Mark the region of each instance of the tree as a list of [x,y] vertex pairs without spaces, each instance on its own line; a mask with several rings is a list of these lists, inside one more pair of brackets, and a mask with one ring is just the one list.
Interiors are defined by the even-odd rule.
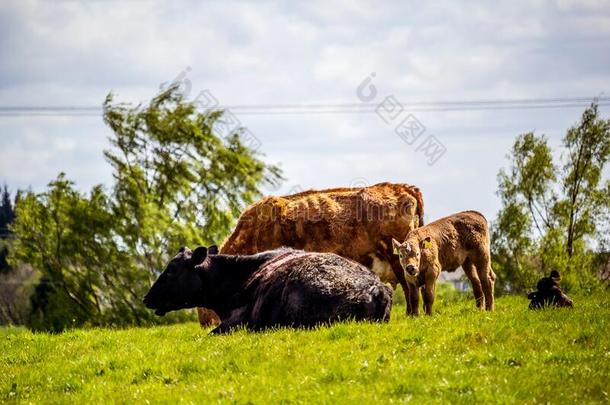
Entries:
[[555,225],[552,215],[552,207],[557,198],[553,191],[552,185],[556,178],[556,169],[553,163],[551,151],[544,136],[537,136],[530,132],[517,137],[509,155],[510,167],[508,171],[502,169],[498,175],[498,192],[503,206],[492,229],[492,247],[496,270],[499,274],[499,287],[518,289],[533,282],[536,275],[532,270],[537,265],[532,259],[532,252],[535,247],[534,238],[541,237]]
[[9,192],[6,183],[1,191],[0,202],[0,238],[7,237],[9,233],[8,225],[14,220],[15,215]]
[[531,261],[534,244],[530,236],[532,221],[527,212],[522,205],[513,202],[508,204],[500,212],[491,229],[491,245],[493,268],[497,275],[497,282],[496,286],[499,290],[512,291],[519,291],[524,286],[531,285],[535,280],[536,273],[534,272],[535,264]]
[[574,243],[585,236],[595,232],[595,219],[607,212],[609,206],[607,202],[608,182],[604,187],[600,187],[602,171],[610,156],[610,120],[604,120],[599,117],[598,107],[595,103],[583,113],[580,123],[569,129],[563,141],[568,151],[568,159],[563,168],[564,173],[563,186],[565,197],[558,206],[567,234],[566,249],[568,254],[571,258],[574,253]]
[[0,197],[0,274],[4,274],[8,273],[12,270],[7,261],[7,258],[9,249],[11,233],[8,226],[13,222],[15,215],[7,185],[5,184],[3,187]]
[[[13,228],[16,238],[10,254],[15,263],[29,263],[43,275],[32,299],[32,314],[29,325],[36,329],[47,329],[58,331],[68,326],[75,326],[87,323],[95,325],[114,322],[122,301],[110,299],[112,293],[111,282],[120,281],[127,283],[127,290],[131,284],[128,279],[116,277],[115,271],[125,271],[124,267],[119,267],[121,253],[116,243],[113,223],[114,219],[110,210],[110,202],[100,186],[94,187],[89,196],[83,196],[73,188],[73,184],[61,173],[56,180],[50,183],[46,192],[38,194],[30,193],[22,195],[17,206],[17,216]],[[105,311],[105,305],[110,305],[115,311]],[[124,304],[128,306],[135,301],[134,297]],[[128,294],[121,294],[121,298],[126,298]]]
[[232,227],[234,220],[245,206],[261,195],[259,188],[266,183],[275,184],[281,180],[281,170],[258,159],[255,152],[242,144],[239,130],[222,139],[213,131],[217,123],[223,119],[223,111],[198,112],[194,104],[186,102],[175,84],[154,98],[148,106],[131,106],[123,104],[113,104],[113,95],[109,95],[104,104],[104,120],[115,133],[110,144],[115,148],[105,151],[105,156],[113,168],[116,181],[113,192],[116,204],[112,207],[120,221],[121,233],[130,248],[147,257],[154,251],[176,250],[183,244],[206,244],[219,243]]
[[553,163],[552,155],[545,136],[538,137],[530,132],[517,137],[509,157],[511,161],[511,168],[508,173],[502,169],[499,174],[499,188],[498,192],[504,205],[517,205],[525,211],[535,227],[538,236],[542,236],[546,231],[554,226],[551,210],[557,199],[553,189],[553,184],[556,180],[556,169]]
[[[562,270],[569,276],[566,284],[573,287],[589,285],[597,267],[601,267],[607,260],[607,237],[604,233],[610,219],[610,182],[602,183],[602,174],[610,152],[610,121],[599,118],[597,106],[594,102],[583,114],[580,123],[568,130],[563,142],[567,152],[561,172],[554,163],[546,137],[528,133],[518,136],[508,157],[510,165],[508,170],[502,169],[498,176],[498,193],[502,202],[502,207],[492,227],[492,255],[502,286],[516,290],[523,290],[531,286],[536,278],[552,269]],[[588,241],[587,237],[597,241],[597,253]]]
[[[228,233],[241,209],[260,195],[259,188],[266,182],[275,183],[281,181],[281,172],[277,167],[265,164],[255,153],[241,142],[239,129],[223,140],[215,133],[214,124],[224,116],[222,111],[197,111],[194,105],[185,101],[177,86],[173,86],[156,97],[146,106],[115,103],[112,93],[107,97],[104,106],[104,119],[113,132],[110,140],[111,148],[104,153],[113,170],[114,184],[108,193],[102,186],[95,186],[88,195],[80,194],[63,173],[49,185],[47,191],[39,194],[28,193],[21,196],[17,205],[17,214],[13,229],[16,239],[10,258],[16,263],[29,263],[43,274],[32,300],[32,315],[29,326],[39,329],[60,330],[68,326],[142,324],[159,321],[140,302],[155,277],[180,246],[218,243]],[[185,319],[185,314],[177,313],[164,318],[164,322]]]
[[4,274],[9,273],[12,269],[8,262],[8,258],[9,248],[10,242],[8,238],[0,238],[0,274]]
[[0,274],[0,325],[16,325],[25,324],[28,319],[31,307],[30,302],[30,298],[35,287],[37,281],[34,275],[34,271],[29,265],[24,265],[11,270],[9,273]]
[[28,266],[22,266],[15,268],[9,265],[7,259],[12,243],[12,234],[10,227],[15,217],[12,201],[6,183],[1,190],[0,199],[0,325],[23,324],[26,320],[29,309],[29,296],[31,295],[33,270]]

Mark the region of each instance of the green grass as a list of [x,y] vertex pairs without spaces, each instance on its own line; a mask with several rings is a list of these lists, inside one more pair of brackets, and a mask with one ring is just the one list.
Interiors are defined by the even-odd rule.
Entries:
[[210,336],[195,323],[150,328],[73,330],[59,335],[35,334],[23,329],[10,328],[0,330],[0,401],[47,402],[233,402],[276,403],[280,402],[363,403],[385,402],[444,403],[521,403],[525,402],[580,403],[608,402],[610,390],[610,301],[608,292],[589,297],[573,296],[576,307],[572,310],[528,311],[525,298],[511,296],[498,298],[496,313],[475,311],[473,299],[439,298],[435,316],[406,319],[403,306],[395,307],[389,325],[345,323],[310,331],[285,329],[260,333],[239,332],[226,336]]

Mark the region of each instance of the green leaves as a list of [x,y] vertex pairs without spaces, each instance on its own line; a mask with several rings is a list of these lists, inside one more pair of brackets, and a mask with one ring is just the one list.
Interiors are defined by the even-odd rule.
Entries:
[[[114,148],[105,152],[106,158],[113,167],[118,180],[114,191],[121,203],[118,208],[127,228],[140,229],[140,239],[145,243],[159,243],[150,239],[148,219],[153,218],[156,225],[168,227],[164,232],[170,235],[199,235],[193,240],[183,240],[179,243],[216,243],[227,234],[243,207],[260,196],[259,187],[266,183],[276,183],[281,180],[281,173],[277,167],[266,164],[257,157],[255,152],[241,144],[238,131],[223,139],[215,135],[214,125],[222,116],[222,112],[197,112],[193,104],[185,102],[176,85],[156,96],[148,106],[127,107],[123,104],[113,104],[113,96],[109,96],[104,104],[105,120],[115,132],[115,137],[110,141]],[[176,241],[167,240],[165,248],[175,247]]]
[[562,186],[565,196],[560,208],[567,231],[567,252],[571,257],[574,253],[574,242],[582,237],[595,231],[595,218],[604,214],[604,210],[610,209],[610,205],[604,204],[603,197],[606,191],[599,187],[603,169],[610,156],[610,120],[600,119],[597,105],[595,103],[583,113],[580,123],[569,129],[563,141],[568,151],[568,159],[563,168],[564,177]]
[[540,235],[553,225],[549,210],[556,198],[552,185],[556,178],[556,169],[553,163],[551,151],[544,136],[538,137],[532,133],[526,133],[517,138],[509,156],[512,165],[508,174],[502,169],[499,174],[499,194],[504,204],[518,204],[529,212],[529,216]]

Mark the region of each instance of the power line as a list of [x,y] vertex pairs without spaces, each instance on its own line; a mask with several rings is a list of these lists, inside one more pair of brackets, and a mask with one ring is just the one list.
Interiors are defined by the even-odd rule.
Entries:
[[[454,111],[516,110],[543,109],[573,108],[586,106],[595,100],[599,106],[610,106],[610,97],[563,97],[557,98],[464,100],[423,101],[403,102],[396,100],[403,109],[414,112]],[[224,109],[240,115],[282,115],[325,114],[360,114],[375,113],[379,107],[379,103],[322,103],[318,104],[272,104],[250,105],[217,105],[213,109]],[[35,116],[99,116],[102,112],[102,108],[97,106],[0,106],[0,117]]]
[[[525,106],[515,105],[501,106],[503,105],[493,106],[484,106],[467,108],[458,106],[452,107],[422,107],[404,108],[409,112],[430,112],[453,111],[474,111],[497,110],[520,110],[543,109],[550,109],[583,107],[589,105],[581,103],[565,103],[567,104],[547,105],[531,105]],[[360,113],[377,113],[376,109],[369,110],[363,109],[340,109],[338,110],[312,110],[258,111],[240,111],[238,115],[283,115],[306,114],[338,114],[345,113],[349,114]],[[610,102],[599,102],[598,106],[610,106]]]
[[[500,99],[462,100],[421,101],[404,102],[399,100],[401,105],[406,106],[431,106],[454,105],[474,105],[497,104],[521,104],[544,103],[564,103],[568,102],[572,103],[576,102],[589,103],[596,99],[599,101],[610,101],[610,97],[564,97],[562,98],[548,98],[526,99]],[[286,108],[290,109],[305,108],[365,108],[376,107],[380,103],[340,103],[334,104],[330,103],[318,104],[278,104],[256,105],[229,105],[224,108],[239,109],[279,109]]]

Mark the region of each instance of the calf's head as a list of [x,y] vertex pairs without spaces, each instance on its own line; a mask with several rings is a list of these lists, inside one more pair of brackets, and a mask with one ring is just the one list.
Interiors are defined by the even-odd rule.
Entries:
[[204,261],[209,254],[216,254],[218,251],[215,245],[208,249],[204,247],[199,247],[192,251],[183,246],[176,255],[168,264],[162,274],[160,275],[146,295],[143,301],[147,308],[154,309],[156,315],[162,316],[168,312],[185,308],[191,308],[202,305],[202,289],[203,285],[201,275],[202,269],[197,267]]
[[420,240],[416,238],[407,238],[405,242],[401,243],[394,239],[392,239],[393,251],[394,254],[399,256],[399,261],[404,271],[407,278],[414,278],[418,276],[420,271],[422,256],[426,256],[432,245],[431,237],[426,237]]

